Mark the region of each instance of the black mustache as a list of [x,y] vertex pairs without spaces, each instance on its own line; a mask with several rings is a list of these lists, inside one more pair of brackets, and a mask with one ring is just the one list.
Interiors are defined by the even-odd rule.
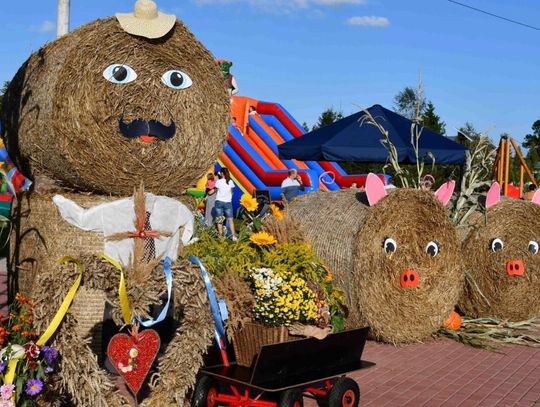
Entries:
[[124,122],[123,115],[118,119],[120,132],[128,139],[133,139],[147,135],[155,137],[161,140],[166,140],[172,138],[175,134],[176,130],[176,126],[173,120],[171,120],[171,124],[167,126],[156,120],[147,121],[142,119],[136,119],[129,123]]

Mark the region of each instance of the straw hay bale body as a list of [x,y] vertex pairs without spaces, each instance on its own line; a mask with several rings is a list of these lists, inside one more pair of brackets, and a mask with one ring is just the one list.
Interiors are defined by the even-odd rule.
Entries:
[[[430,193],[409,189],[396,190],[372,207],[366,205],[365,195],[351,189],[332,192],[319,192],[296,199],[290,206],[291,215],[301,223],[304,231],[319,256],[327,263],[334,275],[336,285],[345,289],[349,297],[351,313],[348,323],[349,327],[370,325],[374,338],[393,343],[403,343],[421,341],[437,330],[449,316],[459,296],[463,280],[457,236],[441,203]],[[415,270],[420,278],[418,288],[401,288],[400,279],[404,270]],[[389,254],[384,251],[383,243],[389,237],[397,242],[397,251]],[[426,252],[426,247],[430,241],[437,241],[441,250],[434,258]]]
[[[42,332],[49,324],[78,274],[72,265],[57,265],[59,257],[67,255],[82,261],[85,268],[82,285],[73,304],[50,344],[58,348],[62,358],[59,374],[55,376],[53,386],[59,399],[66,398],[76,406],[118,406],[129,404],[116,390],[110,375],[99,365],[98,360],[102,360],[100,335],[105,301],[113,305],[113,318],[119,327],[122,323],[118,299],[119,271],[97,256],[103,252],[103,239],[100,233],[86,232],[70,225],[61,218],[51,195],[23,194],[15,210],[15,229],[12,240],[15,250],[10,260],[11,269],[19,269],[19,275],[12,275],[15,284],[18,278],[23,292],[31,296],[35,303],[35,321],[37,330]],[[150,382],[150,396],[141,404],[147,406],[164,406],[181,404],[188,389],[194,385],[196,374],[202,363],[202,357],[211,343],[213,335],[213,326],[203,282],[199,270],[185,264],[179,264],[173,272],[174,306],[174,320],[178,327],[164,353],[158,357],[157,375]],[[156,268],[146,282],[136,283],[129,273],[126,277],[128,294],[133,314],[147,318],[150,305],[161,304],[160,295],[167,289],[162,269]],[[92,195],[64,194],[84,208],[111,201],[111,197]]]
[[[531,202],[515,200],[505,200],[489,208],[486,213],[477,212],[469,218],[468,231],[463,240],[462,245],[466,272],[472,277],[466,279],[465,290],[459,304],[461,309],[470,317],[494,317],[505,320],[520,321],[540,316],[540,254],[534,254],[529,251],[530,242],[540,242],[540,206]],[[513,260],[521,261],[524,266],[524,274],[510,276],[507,272],[507,263]],[[504,243],[503,250],[495,251],[491,250],[492,242],[498,238]]]
[[[147,190],[156,194],[179,195],[183,189],[194,184],[214,162],[225,141],[229,114],[229,103],[222,76],[211,55],[179,20],[167,37],[155,40],[132,36],[123,31],[114,17],[90,23],[47,45],[31,56],[19,70],[5,95],[3,116],[5,144],[16,166],[32,179],[40,175],[49,177],[59,184],[81,190],[115,195],[130,194],[134,185],[143,180]],[[136,119],[155,120],[168,127],[174,121],[176,132],[171,139],[146,143],[138,139],[128,139],[120,132],[119,121],[121,117],[127,124]],[[112,64],[126,64],[136,72],[137,79],[128,84],[114,84],[103,77],[104,70]],[[193,82],[189,88],[178,90],[166,86],[160,78],[169,70],[179,70],[189,75]]]

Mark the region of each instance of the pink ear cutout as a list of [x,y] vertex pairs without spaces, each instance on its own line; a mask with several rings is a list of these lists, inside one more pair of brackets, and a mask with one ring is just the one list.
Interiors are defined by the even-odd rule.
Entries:
[[500,202],[501,198],[500,191],[500,186],[498,182],[494,182],[490,188],[487,194],[486,199],[486,208],[490,208]]
[[540,205],[540,189],[538,189],[533,196],[533,197],[531,201],[536,204]]
[[451,198],[455,188],[455,181],[452,180],[447,182],[440,186],[438,190],[435,193],[436,198],[443,204],[443,206],[447,205]]
[[378,202],[387,195],[384,184],[380,178],[376,175],[372,173],[369,173],[366,180],[366,192],[368,200],[370,206],[374,206]]

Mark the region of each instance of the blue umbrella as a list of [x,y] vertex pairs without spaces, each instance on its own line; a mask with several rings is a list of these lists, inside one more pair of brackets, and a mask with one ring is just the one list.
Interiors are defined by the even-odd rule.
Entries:
[[[366,113],[361,111],[322,128],[315,130],[300,137],[282,144],[278,147],[280,159],[295,159],[305,161],[349,161],[383,163],[388,161],[389,154],[388,147],[380,142],[385,139],[380,130],[374,125],[365,120]],[[368,109],[372,116],[384,129],[388,131],[390,140],[397,150],[398,159],[400,163],[416,163],[416,156],[411,140],[411,129],[412,121],[379,105],[375,105]],[[427,128],[423,128],[419,141],[419,157],[429,164],[432,160],[430,154],[434,156],[436,164],[465,164],[467,148]]]

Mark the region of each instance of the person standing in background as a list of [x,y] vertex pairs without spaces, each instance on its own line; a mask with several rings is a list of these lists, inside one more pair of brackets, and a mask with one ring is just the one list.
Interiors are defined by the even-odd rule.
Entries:
[[224,167],[218,172],[219,179],[215,185],[217,191],[216,195],[215,210],[215,216],[217,223],[219,235],[223,236],[223,223],[219,221],[220,217],[224,216],[227,222],[231,232],[233,242],[238,240],[236,235],[233,216],[232,197],[232,192],[235,186],[233,181],[231,180],[229,170]]
[[298,196],[300,190],[303,190],[304,186],[301,178],[295,169],[290,169],[288,172],[288,177],[284,179],[281,185],[282,193],[286,201],[290,202],[291,201]]
[[211,226],[213,222],[213,211],[215,206],[216,196],[216,191],[215,186],[216,182],[215,175],[214,173],[207,174],[207,178],[205,194],[206,203],[205,208],[205,223],[207,226]]

